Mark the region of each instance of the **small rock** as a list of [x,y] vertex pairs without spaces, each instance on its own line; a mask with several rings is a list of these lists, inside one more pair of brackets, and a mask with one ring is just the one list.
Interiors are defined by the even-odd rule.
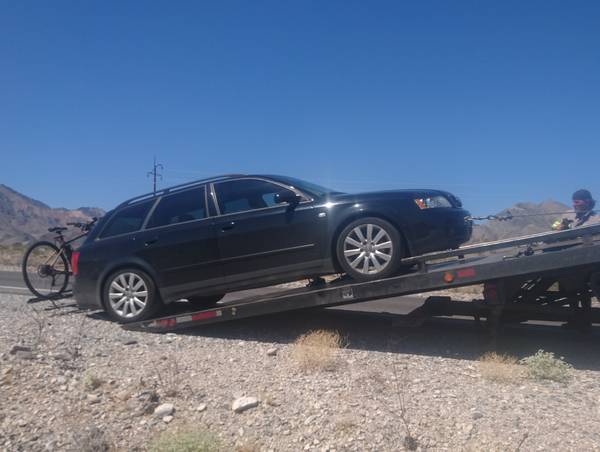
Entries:
[[196,409],[197,412],[202,412],[206,410],[207,409],[207,405],[205,404],[200,404]]
[[472,419],[476,420],[479,419],[483,418],[483,414],[479,412],[478,413],[477,411],[472,414]]
[[278,351],[278,349],[276,348],[271,348],[267,350],[267,355],[270,356],[276,356]]
[[64,361],[69,361],[71,360],[71,356],[69,354],[65,353],[58,353],[53,356],[53,357],[55,360]]
[[237,413],[240,413],[247,410],[258,406],[258,399],[254,397],[240,397],[233,402],[232,406],[232,410]]
[[170,423],[173,419],[174,417],[171,415],[167,415],[162,418],[163,422],[168,423]]
[[94,394],[88,394],[87,397],[88,402],[91,404],[95,404],[100,402],[100,398],[98,395]]
[[9,352],[12,356],[13,355],[17,354],[17,352],[31,352],[32,350],[30,347],[21,345],[13,345]]
[[34,358],[34,356],[32,352],[30,351],[18,350],[20,351],[16,351],[15,355],[18,359],[33,360]]
[[160,405],[154,410],[154,414],[158,417],[163,417],[163,418],[171,415],[175,410],[175,408],[173,404],[167,403],[165,403]]
[[138,343],[139,342],[135,339],[131,338],[124,338],[120,340],[123,345],[134,345]]

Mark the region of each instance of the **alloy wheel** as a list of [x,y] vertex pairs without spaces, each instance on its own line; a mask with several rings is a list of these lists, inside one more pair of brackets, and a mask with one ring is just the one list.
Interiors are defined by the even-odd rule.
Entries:
[[139,315],[146,307],[148,300],[148,288],[143,278],[138,274],[131,272],[117,274],[110,283],[108,295],[111,307],[116,314],[123,318],[130,318]]
[[376,274],[382,272],[388,265],[392,259],[394,250],[392,241],[389,234],[385,229],[378,225],[369,223],[359,225],[352,229],[345,237],[343,252],[347,263],[356,271],[362,274]]

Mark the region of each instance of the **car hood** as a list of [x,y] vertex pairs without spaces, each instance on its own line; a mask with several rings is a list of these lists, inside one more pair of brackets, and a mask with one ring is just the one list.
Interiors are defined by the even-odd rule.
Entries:
[[327,201],[336,202],[354,202],[379,199],[383,200],[406,199],[410,199],[422,197],[439,195],[448,196],[448,192],[432,189],[404,189],[402,190],[392,190],[369,192],[348,194],[346,193],[332,193],[327,196]]

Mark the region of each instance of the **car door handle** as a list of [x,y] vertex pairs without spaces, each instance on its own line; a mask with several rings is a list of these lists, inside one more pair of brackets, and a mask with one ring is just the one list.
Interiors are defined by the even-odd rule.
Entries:
[[234,223],[233,221],[226,224],[221,227],[221,232],[226,232],[234,228],[235,226],[235,221]]
[[158,237],[154,237],[144,242],[144,246],[148,247],[149,246],[157,242],[158,241]]

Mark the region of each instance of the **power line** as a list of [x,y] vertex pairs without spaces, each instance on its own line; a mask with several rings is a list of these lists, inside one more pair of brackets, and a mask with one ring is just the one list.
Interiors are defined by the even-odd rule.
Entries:
[[147,173],[147,177],[148,177],[152,176],[153,180],[153,193],[156,193],[157,178],[163,179],[162,174],[158,174],[158,169],[164,170],[164,166],[161,164],[156,162],[156,156],[154,156],[153,165],[153,170]]

